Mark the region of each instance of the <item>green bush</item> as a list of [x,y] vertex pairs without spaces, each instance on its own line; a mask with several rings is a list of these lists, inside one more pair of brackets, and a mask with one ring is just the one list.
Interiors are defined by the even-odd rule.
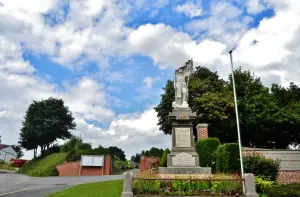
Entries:
[[220,142],[218,138],[208,138],[206,139],[202,139],[196,143],[196,152],[198,153],[199,157],[199,162],[201,167],[211,167],[213,172],[215,172],[216,168],[216,157],[215,153],[220,144]]
[[217,151],[216,152],[216,165],[217,171],[227,173],[240,172],[240,166],[239,149],[239,145],[236,143],[227,143],[218,147]]
[[276,180],[278,176],[278,172],[280,168],[280,161],[278,160],[268,159],[261,155],[259,155],[255,155],[244,156],[243,158],[244,170],[246,173],[252,173],[256,176],[258,176],[264,179],[264,180],[275,181],[277,181]]
[[257,192],[261,194],[265,193],[266,190],[275,185],[275,183],[276,182],[272,181],[263,180],[263,178],[257,177],[255,177],[255,183]]
[[35,176],[39,177],[46,176],[57,176],[58,174],[56,167],[56,165],[60,164],[64,162],[66,157],[66,153],[55,153],[48,156],[47,157],[37,158],[22,166],[22,167],[20,170],[20,172],[26,174],[30,176]]
[[160,160],[160,167],[167,167],[167,155],[170,154],[170,150],[168,148],[166,149],[165,149],[162,156]]
[[286,185],[277,185],[270,187],[266,189],[265,188],[264,194],[265,194],[269,197],[300,197],[300,184],[290,184]]

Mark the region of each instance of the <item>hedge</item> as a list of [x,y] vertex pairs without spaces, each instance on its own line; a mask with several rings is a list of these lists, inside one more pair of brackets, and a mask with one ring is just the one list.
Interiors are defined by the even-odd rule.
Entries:
[[280,161],[266,158],[264,156],[260,155],[249,155],[251,156],[247,156],[243,157],[244,171],[247,173],[252,173],[256,176],[258,176],[264,179],[264,180],[275,181],[276,181],[280,167]]
[[265,188],[264,194],[268,196],[269,197],[299,197],[300,195],[300,184],[290,184],[286,185],[277,185],[270,187],[269,186],[266,190]]
[[170,150],[168,148],[166,149],[165,149],[162,156],[160,160],[160,167],[167,167],[167,155],[170,154]]
[[239,151],[239,147],[238,143],[226,143],[222,145],[218,147],[218,148],[216,151],[216,165],[217,171],[221,172],[228,173],[240,172],[240,164]]
[[216,170],[216,151],[220,144],[220,142],[218,138],[206,138],[208,139],[203,139],[199,140],[196,144],[196,152],[198,153],[199,157],[199,162],[201,167],[211,167],[213,172]]

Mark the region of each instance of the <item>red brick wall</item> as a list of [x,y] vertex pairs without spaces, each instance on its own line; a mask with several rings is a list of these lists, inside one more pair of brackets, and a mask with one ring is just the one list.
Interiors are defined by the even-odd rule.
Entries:
[[80,166],[80,162],[78,161],[76,162],[70,162],[58,165],[56,167],[59,173],[59,176],[79,176]]
[[104,170],[102,170],[102,167],[81,167],[81,170],[80,167],[80,161],[64,163],[64,164],[57,165],[56,167],[59,173],[59,176],[80,176],[101,175],[110,175],[112,174],[111,165],[112,160],[110,155],[106,155],[108,156],[105,156],[104,165]]
[[81,176],[85,176],[98,175],[102,175],[102,167],[82,167],[81,172]]
[[280,171],[279,173],[278,182],[283,184],[294,183],[300,183],[300,170],[298,171]]
[[140,156],[140,172],[144,172],[145,170],[145,156]]
[[140,161],[140,172],[143,172],[153,165],[159,165],[160,161],[160,158],[156,157],[145,157],[141,156]]
[[110,155],[106,155],[105,157],[104,164],[104,175],[111,175],[111,164],[112,160],[111,162],[111,156]]
[[199,140],[208,138],[208,125],[206,124],[198,124],[197,127],[197,141],[199,141]]

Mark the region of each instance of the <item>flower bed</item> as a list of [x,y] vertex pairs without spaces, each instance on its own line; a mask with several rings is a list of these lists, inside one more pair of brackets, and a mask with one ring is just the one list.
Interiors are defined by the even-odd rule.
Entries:
[[170,178],[161,178],[160,175],[147,172],[140,174],[134,178],[133,187],[133,192],[135,196],[145,196],[154,195],[165,196],[241,196],[242,192],[242,183],[240,177],[224,175],[216,175],[197,178],[189,176],[178,176]]

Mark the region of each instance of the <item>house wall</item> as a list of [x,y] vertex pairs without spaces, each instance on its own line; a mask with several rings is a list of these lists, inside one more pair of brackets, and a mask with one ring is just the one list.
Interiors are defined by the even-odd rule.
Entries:
[[7,162],[5,163],[10,163],[10,162],[12,158],[16,158],[17,157],[17,153],[15,151],[12,147],[7,147],[5,148],[0,150],[0,160]]

